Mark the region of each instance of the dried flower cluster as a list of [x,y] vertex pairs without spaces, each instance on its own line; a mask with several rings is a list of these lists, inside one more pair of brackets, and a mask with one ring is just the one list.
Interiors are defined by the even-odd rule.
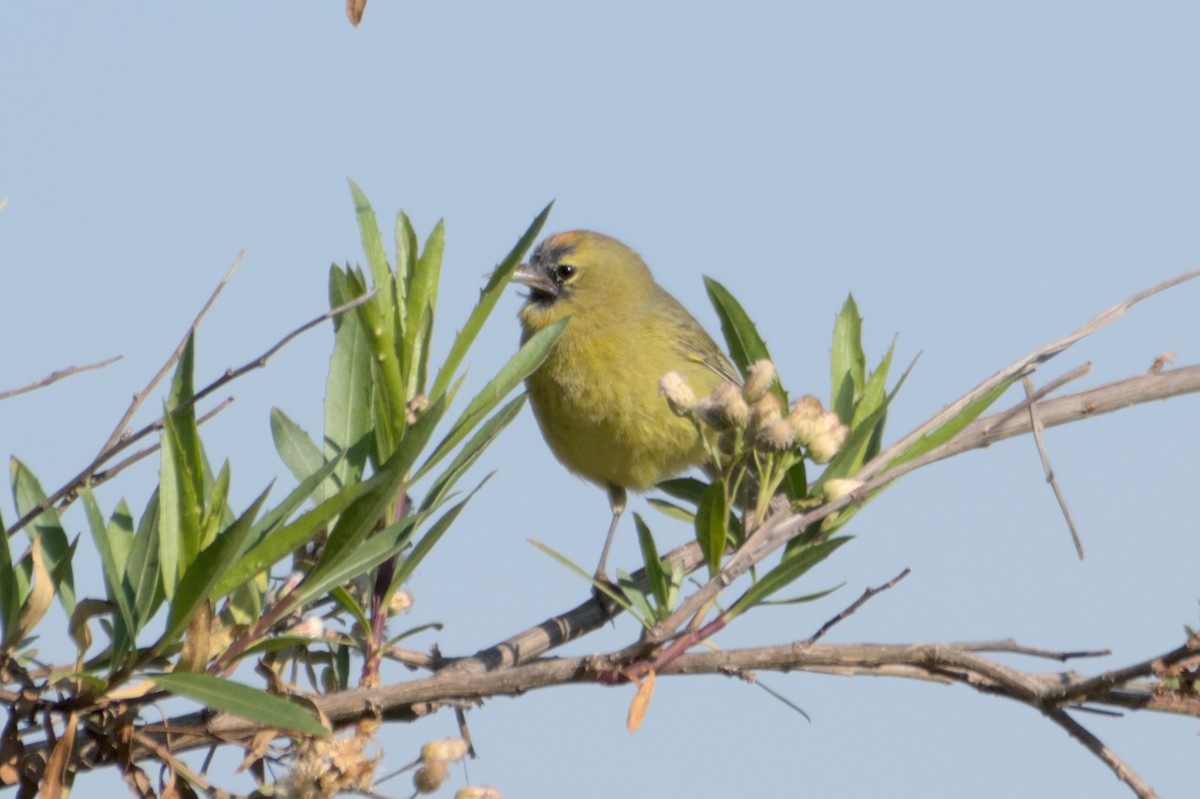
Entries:
[[469,749],[468,743],[461,736],[427,742],[421,749],[420,761],[421,765],[413,776],[413,784],[418,794],[432,793],[440,788],[449,775],[449,765],[465,757]]
[[346,793],[367,793],[371,790],[376,768],[381,758],[380,754],[368,758],[364,751],[373,739],[373,725],[361,726],[352,735],[338,738],[301,738],[293,749],[293,763],[290,773],[274,787],[287,799],[328,799]]
[[826,411],[815,396],[807,395],[793,402],[786,415],[779,395],[772,390],[779,377],[771,360],[761,360],[750,366],[745,384],[740,387],[731,381],[717,386],[709,396],[698,399],[684,378],[676,372],[667,373],[659,381],[660,392],[677,415],[691,417],[704,426],[722,435],[722,450],[731,450],[730,442],[749,442],[761,452],[782,452],[801,448],[809,460],[819,464],[828,463],[846,441],[849,431],[834,411]]

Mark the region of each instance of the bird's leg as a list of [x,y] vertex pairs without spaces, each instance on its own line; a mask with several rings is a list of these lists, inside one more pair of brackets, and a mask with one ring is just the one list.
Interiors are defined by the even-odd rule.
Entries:
[[608,493],[610,505],[613,516],[597,569],[594,578],[597,582],[611,583],[607,576],[606,569],[606,563],[610,548],[614,539],[620,517],[626,506],[627,496],[625,488],[620,486],[608,484]]

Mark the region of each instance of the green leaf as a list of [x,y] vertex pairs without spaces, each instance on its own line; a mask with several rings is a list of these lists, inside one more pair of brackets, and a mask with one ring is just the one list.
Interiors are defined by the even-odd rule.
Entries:
[[269,485],[233,524],[217,535],[213,542],[198,554],[181,579],[169,610],[165,632],[153,649],[159,652],[172,643],[183,633],[192,617],[206,600],[218,600],[227,594],[215,591],[222,581],[222,577],[240,556],[258,513],[270,490]]
[[296,607],[302,607],[312,600],[322,597],[335,587],[359,575],[367,573],[388,559],[395,556],[408,545],[415,523],[420,519],[419,514],[405,518],[370,537],[360,545],[336,560],[314,568],[310,574],[289,596]]
[[125,578],[134,597],[134,620],[137,625],[131,634],[136,635],[154,614],[165,598],[159,567],[159,494],[156,489],[152,494],[138,524],[129,557],[126,562]]
[[312,539],[329,521],[343,512],[379,486],[389,476],[377,475],[370,480],[352,485],[330,498],[296,520],[265,537],[248,551],[241,559],[222,576],[215,589],[216,595],[226,595],[239,585],[250,580],[256,575],[263,572]]
[[669,598],[669,585],[667,576],[664,572],[658,552],[650,530],[639,514],[633,513],[648,584],[659,608],[664,610],[668,608]]
[[200,543],[201,547],[207,546],[222,527],[228,508],[228,493],[231,476],[228,460],[226,460],[211,487],[201,518],[201,534]]
[[114,560],[120,573],[124,575],[127,565],[129,556],[134,544],[134,520],[126,502],[122,497],[110,517],[106,528],[109,542],[112,549]]
[[341,586],[337,586],[331,590],[330,595],[341,607],[351,614],[361,630],[365,631],[371,629],[371,624],[366,612],[360,604],[355,600],[345,588]]
[[[373,386],[369,341],[357,314],[344,314],[345,322],[337,332],[326,381],[324,447],[326,458],[349,450],[369,432],[371,427],[371,398]],[[369,450],[369,444],[348,456],[335,472],[336,480],[317,493],[315,498],[318,504],[339,488],[361,478]]]
[[780,600],[764,600],[757,603],[761,605],[782,606],[806,603],[818,600],[833,593],[845,585],[845,581],[831,588],[807,594]]
[[144,675],[162,689],[197,702],[209,709],[230,714],[254,723],[320,737],[329,737],[330,731],[309,712],[291,701],[255,688],[211,675],[179,672],[175,673],[149,673]]
[[431,401],[440,397],[445,393],[486,320],[508,286],[510,278],[541,231],[553,205],[551,202],[536,218],[515,246],[492,272],[476,306],[472,311],[464,327],[457,335],[429,393]]
[[647,502],[653,507],[668,516],[684,522],[689,525],[694,525],[695,519],[695,513],[691,510],[670,502],[658,498],[648,497]]
[[372,407],[375,427],[379,441],[377,455],[384,459],[390,456],[405,427],[405,407],[407,402],[393,328],[394,309],[386,304],[383,294],[377,294],[371,299],[355,308],[361,328],[365,333],[369,349],[374,390]]
[[709,569],[710,577],[719,571],[726,544],[728,532],[728,509],[726,505],[723,485],[718,482],[709,486],[702,497],[696,514],[695,529],[696,537]]
[[533,335],[466,407],[449,432],[413,477],[414,482],[425,474],[455,446],[523,380],[540,366],[561,335],[570,318],[564,318]]
[[[38,515],[31,524],[23,528],[31,541],[40,536],[43,556],[47,570],[56,578],[55,593],[68,618],[74,612],[76,600],[71,560],[69,556],[70,547],[57,510],[51,506]],[[10,458],[10,472],[14,502],[18,516],[24,516],[32,511],[47,497],[36,477],[21,461]],[[25,565],[29,563],[26,557],[21,568],[25,575],[29,573]]]
[[587,580],[594,588],[607,596],[628,612],[633,613],[633,607],[626,597],[609,583],[596,580],[594,576],[561,554],[536,539],[530,539],[529,543],[571,571]]
[[275,532],[276,528],[284,523],[309,497],[314,495],[317,490],[334,471],[340,462],[341,457],[335,457],[311,474],[299,485],[278,505],[265,513],[255,524],[249,540],[251,546],[255,546],[267,536]]
[[434,310],[437,306],[439,283],[444,251],[445,223],[440,219],[426,241],[424,250],[419,259],[415,259],[415,267],[409,279],[406,303],[406,317],[409,323],[404,340],[404,351],[406,355],[407,383],[409,396],[414,396],[424,390],[428,350],[434,323]]
[[[765,342],[758,333],[756,327],[742,306],[724,286],[712,278],[705,277],[704,281],[711,302],[718,316],[730,356],[742,375],[746,375],[750,366],[757,361],[771,358]],[[786,407],[787,397],[777,382],[773,387]]]
[[862,396],[855,406],[851,427],[857,426],[862,420],[884,405],[887,398],[886,385],[886,380],[894,352],[896,342],[894,338],[887,352],[876,369],[870,373],[863,390]]
[[673,497],[698,506],[705,492],[711,484],[693,477],[681,477],[663,481],[657,484],[656,488]]
[[638,619],[646,629],[651,629],[657,616],[646,593],[642,591],[630,575],[621,570],[617,570],[617,587],[629,602],[631,615]]
[[201,518],[204,508],[206,466],[196,420],[195,406],[191,402],[194,396],[195,332],[189,336],[178,362],[164,410],[164,438],[170,437],[176,478],[179,482],[180,499],[181,571],[192,561],[202,546]]
[[847,426],[853,421],[855,406],[862,393],[865,380],[865,358],[861,342],[862,320],[851,293],[847,298],[835,321],[831,354],[831,374],[833,391],[830,406]]
[[732,619],[793,582],[825,559],[851,538],[847,536],[816,543],[794,554],[784,558],[779,564],[764,575],[743,594],[728,611],[728,617]]
[[[386,599],[390,600],[391,594],[408,579],[453,523],[471,498],[484,486],[492,475],[487,475],[470,494],[451,508],[437,520],[414,547],[412,552],[401,562],[394,575]],[[420,519],[425,514],[417,514]]]
[[81,489],[80,494],[88,523],[99,554],[108,599],[116,605],[123,629],[114,630],[113,641],[113,663],[120,663],[133,644],[133,639],[138,627],[135,615],[134,598],[126,582],[123,564],[119,564],[102,514],[90,486],[85,483]]
[[2,633],[0,640],[8,640],[9,631],[15,628],[21,604],[21,594],[16,572],[13,566],[11,552],[8,542],[9,537],[6,528],[0,518],[0,535],[3,539],[0,543],[0,629]]
[[795,501],[807,499],[808,491],[805,461],[799,458],[796,463],[786,471],[780,486],[790,500]]
[[460,450],[450,465],[437,477],[421,503],[421,510],[429,510],[438,506],[457,482],[477,461],[484,451],[516,417],[524,406],[526,397],[522,394],[511,401],[489,419]]
[[394,304],[394,288],[391,269],[388,263],[376,217],[367,197],[353,180],[348,180],[355,209],[355,213],[364,250],[374,283],[380,290],[377,296],[383,307],[391,308]]
[[[397,256],[396,279],[397,297],[396,304],[400,322],[399,330],[406,334],[408,326],[414,323],[412,319],[405,318],[405,313],[408,306],[408,296],[418,261],[418,245],[416,233],[410,219],[404,211],[400,210],[397,215],[394,231],[394,238]],[[398,340],[405,340],[402,335]]]
[[270,413],[270,427],[274,444],[281,459],[298,482],[303,482],[323,465],[325,460],[320,450],[308,434],[279,408],[273,407]]
[[928,452],[949,441],[980,415],[1006,392],[1011,385],[1023,375],[1017,374],[1003,381],[986,393],[967,405],[954,416],[937,428],[916,441],[887,465],[888,470]]

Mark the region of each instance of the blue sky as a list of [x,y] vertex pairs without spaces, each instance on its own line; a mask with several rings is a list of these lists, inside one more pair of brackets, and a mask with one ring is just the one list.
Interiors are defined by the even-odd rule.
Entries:
[[[0,444],[56,487],[88,461],[241,249],[247,257],[198,337],[201,376],[239,365],[324,308],[329,263],[362,260],[345,179],[360,183],[385,224],[403,207],[423,236],[444,217],[447,242],[438,346],[444,351],[490,269],[549,200],[557,200],[547,231],[589,227],[617,236],[641,252],[664,285],[716,333],[700,275],[720,278],[758,321],[790,391],[828,396],[828,342],[835,310],[852,291],[865,318],[868,351],[874,360],[898,334],[898,361],[922,357],[891,413],[893,439],[1001,367],[1131,293],[1200,264],[1200,8],[1191,3],[603,3],[373,3],[356,31],[337,4],[6,4],[0,11],[0,198],[2,389],[66,366],[123,353],[123,362],[0,408]],[[805,638],[867,587],[912,566],[915,574],[832,632],[829,640],[901,642],[1009,638],[1047,648],[1114,648],[1099,668],[1127,664],[1174,648],[1197,619],[1196,397],[1185,397],[1050,431],[1046,442],[1089,551],[1078,563],[1030,441],[1011,441],[908,476],[853,521],[857,539],[811,576],[811,589],[847,584],[824,602],[753,614],[715,641],[725,648]],[[480,758],[469,774],[514,796],[757,795],[1127,796],[1111,774],[1064,733],[1026,708],[954,687],[792,674],[763,677],[814,717],[810,725],[758,690],[714,677],[661,681],[645,727],[631,738],[622,726],[629,691],[575,687],[491,702],[470,716]],[[532,535],[589,564],[608,524],[604,495],[555,464],[525,414],[479,465],[499,471],[413,582],[415,624],[438,619],[446,628],[417,642],[465,655],[576,604],[587,588],[524,541]],[[317,431],[330,334],[319,329],[233,388],[238,401],[204,431],[210,457],[232,461],[236,500],[244,505],[283,470],[271,446],[267,414],[273,405]],[[1091,360],[1086,387],[1141,372],[1164,350],[1196,363],[1198,285],[1151,300],[1046,368],[1039,380]],[[1174,717],[1082,718],[1166,797],[1195,785],[1196,721]],[[516,291],[499,309],[472,356],[468,391],[498,367],[516,347]],[[388,761],[407,763],[422,742],[454,732],[451,715],[387,730]],[[616,649],[637,635],[625,618],[570,651]],[[689,532],[634,501],[666,546],[686,540]],[[141,505],[155,473],[152,465],[130,472],[118,490]],[[637,546],[627,522],[610,563],[634,566]],[[116,785],[113,772],[86,784]]]

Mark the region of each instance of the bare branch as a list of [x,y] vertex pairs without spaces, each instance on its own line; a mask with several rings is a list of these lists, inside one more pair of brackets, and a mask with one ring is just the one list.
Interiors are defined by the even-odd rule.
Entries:
[[903,571],[883,585],[876,587],[868,587],[858,599],[834,617],[823,624],[810,638],[806,639],[806,643],[810,644],[814,643],[822,637],[833,627],[854,613],[874,596],[892,588],[911,573],[911,567],[906,567]]
[[861,470],[857,477],[866,480],[888,467],[893,459],[923,436],[940,426],[974,401],[1006,381],[1031,372],[1039,366],[1062,352],[1083,338],[1097,331],[1120,318],[1132,306],[1153,295],[1200,276],[1200,270],[1193,270],[1136,294],[1097,314],[1068,336],[1038,348],[1004,368],[952,403],[897,442]]
[[160,369],[143,390],[135,395],[129,407],[123,415],[98,454],[97,459],[106,455],[122,437],[126,428],[141,405],[181,356],[187,342],[229,282],[240,265],[245,250],[239,252],[233,263],[196,316],[178,346]]
[[39,380],[29,384],[12,389],[0,392],[0,400],[6,399],[26,393],[48,386],[65,378],[79,373],[103,368],[121,359],[124,356],[118,355],[101,361],[80,366],[71,366],[58,370]]
[[[1078,558],[1082,561],[1085,556],[1084,549],[1076,525],[1068,507],[1064,495],[1052,469],[1042,435],[1043,429],[1036,401],[1029,404],[1030,423],[1034,441],[1042,463],[1047,482],[1050,483],[1066,522],[1076,550]],[[1023,382],[1027,397],[1032,398],[1036,392],[1029,377],[1024,377]]]
[[[60,501],[73,496],[80,486],[93,478],[101,466],[117,454],[148,435],[161,429],[164,420],[160,418],[135,432],[126,434],[98,455],[89,465],[64,485],[42,501],[12,525],[8,531],[10,537],[46,510]],[[262,354],[236,369],[227,369],[225,373],[175,408],[171,413],[178,413],[250,371],[266,366],[268,359],[302,333],[369,300],[378,290],[374,288],[360,297],[328,311],[294,329]],[[202,418],[207,419],[227,405],[227,401]],[[137,460],[150,453],[146,449],[137,453]],[[121,469],[129,464],[122,461]],[[128,420],[122,420],[122,429]],[[151,384],[157,383],[157,376]],[[141,400],[135,399],[139,405]]]
[[[1081,677],[1072,671],[1041,673],[1021,671],[982,656],[984,652],[1011,652],[1058,661],[1099,655],[1105,652],[1060,652],[1028,647],[1007,639],[1003,641],[928,644],[810,644],[803,641],[767,647],[687,653],[668,665],[661,675],[734,674],[744,676],[754,671],[807,671],[844,676],[871,675],[967,685],[977,691],[1022,702],[1063,724],[1059,710],[1070,704],[1094,678]],[[597,681],[601,672],[620,666],[614,655],[540,659],[516,666],[482,670],[448,667],[430,677],[373,689],[356,689],[313,699],[315,706],[338,728],[370,718],[400,721],[418,720],[445,705],[455,706],[499,695],[515,696],[534,689]],[[229,714],[197,712],[155,724],[139,726],[134,759],[156,756],[152,743],[165,744],[169,732],[171,752],[179,753],[215,743],[248,743],[261,729]],[[1134,694],[1147,698],[1155,692],[1153,683],[1109,687],[1088,699],[1092,703],[1130,708]],[[78,752],[81,770],[112,764],[113,750],[102,751],[90,735]],[[26,744],[29,756],[45,757],[51,747],[43,741]],[[1117,775],[1136,790],[1141,780],[1125,765]],[[1101,758],[1116,772],[1121,761],[1110,752]],[[1155,659],[1170,659],[1182,651],[1200,655],[1200,648],[1184,648]],[[1200,716],[1200,707],[1194,707],[1190,715]],[[1119,673],[1139,672],[1140,666]]]
[[1111,769],[1119,780],[1127,784],[1140,799],[1157,799],[1157,795],[1149,785],[1143,780],[1114,752],[1061,708],[1056,708],[1046,712],[1047,717],[1062,727],[1074,738],[1079,741]]

